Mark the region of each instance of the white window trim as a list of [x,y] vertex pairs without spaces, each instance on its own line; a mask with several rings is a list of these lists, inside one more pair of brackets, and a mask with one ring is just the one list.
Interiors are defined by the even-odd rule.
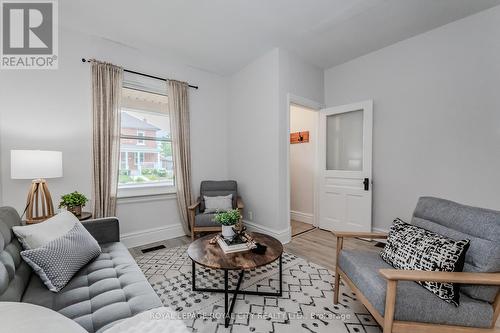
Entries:
[[175,185],[167,185],[159,183],[158,184],[150,183],[148,184],[140,184],[122,185],[118,187],[117,197],[120,198],[138,197],[147,196],[167,194],[176,194],[176,189]]

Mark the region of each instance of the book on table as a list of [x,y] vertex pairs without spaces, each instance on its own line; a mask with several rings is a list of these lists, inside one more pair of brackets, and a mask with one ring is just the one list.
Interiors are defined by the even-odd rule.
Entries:
[[251,249],[255,247],[255,244],[246,240],[238,236],[235,236],[232,240],[223,238],[222,236],[217,237],[217,241],[222,250],[226,253],[230,253],[246,251]]

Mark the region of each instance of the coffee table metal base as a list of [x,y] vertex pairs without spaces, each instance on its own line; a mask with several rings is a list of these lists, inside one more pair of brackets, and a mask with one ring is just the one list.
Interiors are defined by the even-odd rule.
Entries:
[[[241,283],[243,279],[244,274],[244,270],[240,271],[237,284],[236,289],[229,289],[229,270],[224,269],[224,289],[210,288],[197,288],[195,281],[195,261],[192,260],[192,291],[206,292],[225,293],[225,327],[228,327],[235,303],[238,294],[250,295],[267,296],[273,296],[282,297],[282,256],[280,256],[278,260],[279,260],[279,292],[264,292],[254,291],[240,290]],[[229,294],[232,294],[233,297],[229,306]]]

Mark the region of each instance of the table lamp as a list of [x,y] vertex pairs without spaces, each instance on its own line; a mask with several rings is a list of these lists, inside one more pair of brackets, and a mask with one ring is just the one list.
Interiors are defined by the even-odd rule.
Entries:
[[46,178],[55,178],[62,177],[63,173],[62,166],[62,152],[56,151],[28,150],[11,150],[11,179],[31,179],[32,183],[28,194],[26,206],[26,223],[29,224],[40,222],[54,215],[54,208],[50,193],[47,186]]

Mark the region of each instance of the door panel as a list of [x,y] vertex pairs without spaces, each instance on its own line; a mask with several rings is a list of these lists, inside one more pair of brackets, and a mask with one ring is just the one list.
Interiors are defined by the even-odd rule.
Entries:
[[319,225],[322,229],[344,231],[371,231],[372,190],[370,185],[366,191],[363,182],[366,177],[371,184],[372,140],[372,101],[358,103],[320,110],[318,178],[319,200]]

